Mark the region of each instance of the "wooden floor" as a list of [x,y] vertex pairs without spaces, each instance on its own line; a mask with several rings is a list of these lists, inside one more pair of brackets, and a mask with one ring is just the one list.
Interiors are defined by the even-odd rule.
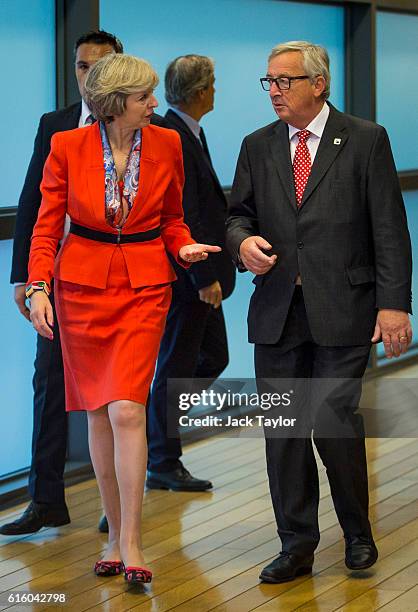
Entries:
[[[121,577],[98,579],[91,570],[105,544],[105,537],[96,531],[102,508],[94,479],[69,488],[66,495],[73,523],[64,527],[44,529],[36,534],[14,538],[0,537],[0,610],[62,610],[64,606],[40,605],[25,606],[6,603],[5,592],[29,590],[33,593],[65,593],[67,601],[65,608],[75,612],[86,610],[107,611],[152,611],[201,612],[209,610],[220,612],[330,611],[359,612],[416,612],[418,608],[418,439],[371,439],[367,440],[371,518],[380,556],[378,563],[368,571],[352,573],[345,568],[342,534],[337,522],[324,469],[320,462],[320,518],[321,540],[316,553],[313,575],[280,585],[261,584],[257,578],[261,569],[277,555],[280,549],[267,484],[264,455],[264,444],[262,439],[216,437],[186,448],[184,462],[193,474],[214,480],[214,490],[206,493],[176,493],[165,491],[147,491],[144,506],[144,542],[146,558],[154,573],[152,587],[140,590],[127,587]],[[20,515],[26,504],[0,513],[1,524]],[[408,369],[398,376],[417,376],[416,368]]]

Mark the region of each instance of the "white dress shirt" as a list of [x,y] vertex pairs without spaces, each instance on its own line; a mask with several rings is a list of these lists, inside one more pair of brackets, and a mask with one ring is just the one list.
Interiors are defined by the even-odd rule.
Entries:
[[78,127],[85,127],[86,125],[90,125],[90,123],[86,124],[86,121],[91,114],[92,114],[91,111],[84,100],[85,99],[82,99],[81,106],[81,112],[79,120]]
[[[330,111],[328,104],[324,103],[324,104],[321,110],[305,129],[312,133],[307,140],[307,144],[311,159],[311,164],[313,164],[319,145]],[[296,147],[298,143],[298,138],[297,133],[302,130],[289,124],[288,127],[289,131],[290,151],[292,163],[293,163]]]

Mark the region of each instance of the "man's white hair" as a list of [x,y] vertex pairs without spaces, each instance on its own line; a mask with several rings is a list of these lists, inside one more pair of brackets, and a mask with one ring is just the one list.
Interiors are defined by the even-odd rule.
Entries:
[[303,57],[303,64],[306,74],[313,83],[314,78],[321,75],[325,81],[325,89],[323,93],[324,99],[328,99],[330,94],[330,85],[331,79],[329,67],[329,56],[327,51],[324,47],[305,41],[291,41],[279,44],[273,48],[268,59],[269,63],[275,57],[283,53],[292,52],[300,52]]

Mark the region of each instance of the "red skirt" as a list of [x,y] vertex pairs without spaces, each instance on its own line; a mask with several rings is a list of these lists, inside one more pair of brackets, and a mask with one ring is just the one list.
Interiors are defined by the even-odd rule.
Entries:
[[121,249],[117,248],[112,259],[106,290],[59,280],[55,280],[55,296],[57,316],[59,323],[64,366],[66,401],[66,411],[93,410],[115,400],[131,400],[145,405],[153,377],[160,344],[171,299],[171,284],[141,287],[135,289],[131,287],[125,262]]

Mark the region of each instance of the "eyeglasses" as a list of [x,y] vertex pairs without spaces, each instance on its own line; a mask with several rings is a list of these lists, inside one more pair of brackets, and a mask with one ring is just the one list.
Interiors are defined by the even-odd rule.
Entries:
[[273,78],[275,77],[268,77],[260,78],[260,82],[262,87],[264,91],[270,91],[272,84],[275,83],[278,89],[282,91],[283,90],[290,90],[291,82],[295,80],[300,80],[309,79],[310,77],[306,75],[300,75],[302,76],[284,77],[286,76],[279,77]]

